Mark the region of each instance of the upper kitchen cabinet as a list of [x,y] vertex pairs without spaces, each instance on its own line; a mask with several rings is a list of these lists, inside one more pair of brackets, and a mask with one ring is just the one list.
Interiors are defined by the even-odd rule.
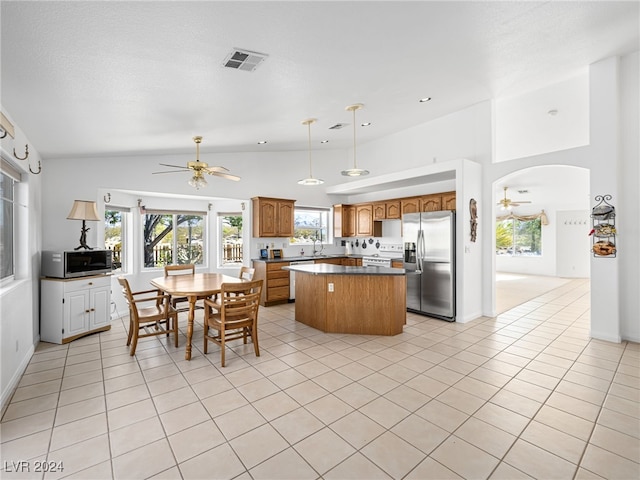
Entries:
[[391,219],[401,219],[401,200],[391,200],[389,201],[381,202],[377,202],[372,205],[373,209],[373,221]]
[[418,196],[414,198],[405,198],[401,199],[401,210],[403,215],[410,213],[416,213],[420,212],[421,204],[421,200]]
[[373,220],[373,208],[371,204],[360,204],[356,206],[356,236],[373,236],[374,225]]
[[441,210],[456,210],[456,193],[455,191],[453,192],[448,192],[444,193],[441,195],[442,199],[442,203]]
[[252,197],[253,215],[253,231],[252,233],[254,237],[293,237],[294,233],[294,208],[295,200],[282,199],[262,197]]
[[344,205],[340,204],[333,207],[334,213],[334,237],[350,237],[355,236],[356,224],[355,207],[352,205]]
[[421,198],[421,211],[423,212],[438,211],[442,210],[442,194],[431,194],[433,195],[428,195]]

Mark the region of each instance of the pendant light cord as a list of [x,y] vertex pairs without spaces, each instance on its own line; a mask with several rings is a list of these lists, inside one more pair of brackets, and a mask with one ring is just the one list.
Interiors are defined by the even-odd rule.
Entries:
[[354,169],[357,169],[356,156],[356,124],[355,115],[356,110],[355,108],[352,110],[353,114],[353,142],[354,162]]
[[311,122],[308,122],[307,127],[308,125],[308,143],[309,163],[309,177],[313,179],[312,170],[312,164],[311,143]]

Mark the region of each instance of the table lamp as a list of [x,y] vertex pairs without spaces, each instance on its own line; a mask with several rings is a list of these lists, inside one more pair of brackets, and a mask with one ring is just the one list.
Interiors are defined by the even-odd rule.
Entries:
[[71,211],[67,217],[67,219],[82,220],[82,227],[80,241],[80,245],[73,250],[78,250],[82,248],[92,250],[93,248],[88,246],[86,242],[86,235],[89,228],[86,227],[86,221],[100,221],[96,206],[96,202],[80,200],[75,200]]

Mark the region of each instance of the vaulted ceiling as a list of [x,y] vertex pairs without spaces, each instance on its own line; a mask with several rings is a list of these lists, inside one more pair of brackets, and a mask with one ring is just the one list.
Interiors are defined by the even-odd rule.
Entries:
[[[639,43],[639,2],[538,2],[322,1],[198,2],[180,1],[120,2],[105,1],[1,1],[1,102],[44,158],[75,158],[147,153],[193,153],[192,136],[203,135],[202,152],[305,150],[308,130],[300,122],[309,117],[319,118],[311,133],[316,148],[348,148],[352,141],[352,116],[344,107],[359,101],[366,107],[358,112],[357,123],[371,122],[371,126],[357,129],[360,143],[416,125],[491,98],[512,95],[567,78],[586,65],[610,56],[637,51]],[[252,72],[227,67],[223,64],[235,47],[268,55]],[[347,128],[329,129],[340,122]]]

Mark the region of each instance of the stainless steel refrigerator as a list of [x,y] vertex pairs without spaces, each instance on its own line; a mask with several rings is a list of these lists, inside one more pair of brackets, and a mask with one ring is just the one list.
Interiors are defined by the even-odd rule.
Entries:
[[404,268],[407,272],[407,310],[449,321],[455,321],[455,212],[449,211],[439,211],[407,214],[403,215]]

